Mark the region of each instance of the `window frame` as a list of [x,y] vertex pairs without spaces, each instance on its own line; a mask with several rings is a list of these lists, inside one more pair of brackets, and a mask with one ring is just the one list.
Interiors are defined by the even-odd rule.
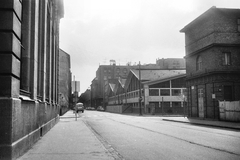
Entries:
[[[173,96],[180,96],[182,93],[181,89],[171,89],[172,95]],[[177,93],[179,94],[174,94],[174,90],[175,92],[176,90],[181,91]]]
[[231,53],[229,52],[223,52],[223,65],[226,66],[230,66],[231,64]]
[[203,64],[202,66],[203,60],[202,62],[202,57],[199,55],[196,60],[196,69],[197,71],[201,71],[202,69],[202,68]]
[[[160,96],[160,92],[159,89],[153,88],[149,88],[149,96]],[[156,94],[157,93],[159,94]]]
[[[160,89],[160,96],[170,96],[171,95],[170,90],[171,89]],[[168,91],[169,94],[162,94],[167,92],[164,91]]]

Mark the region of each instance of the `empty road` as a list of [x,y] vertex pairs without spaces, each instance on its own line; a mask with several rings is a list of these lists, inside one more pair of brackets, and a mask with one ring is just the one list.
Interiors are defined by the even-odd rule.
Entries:
[[175,160],[184,159],[197,159],[201,160],[205,159],[228,160],[240,160],[240,132],[238,131],[207,127],[175,122],[163,121],[161,117],[153,117],[124,115],[97,111],[86,111],[77,119],[84,122],[87,126],[97,137],[102,143],[106,149],[120,159],[131,160],[156,160],[160,159],[162,160],[177,159]]

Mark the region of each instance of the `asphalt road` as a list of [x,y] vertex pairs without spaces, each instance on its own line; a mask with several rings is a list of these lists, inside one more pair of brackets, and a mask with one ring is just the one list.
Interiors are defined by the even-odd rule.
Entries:
[[215,128],[201,126],[197,126],[189,124],[165,121],[162,121],[162,117],[145,117],[125,115],[95,111],[86,111],[82,114],[80,114],[79,120],[82,120],[92,131],[102,143],[106,149],[120,159],[131,160],[155,160],[184,159],[182,160],[191,159],[196,159],[203,160],[207,159],[226,160],[240,160],[240,132],[238,131]]

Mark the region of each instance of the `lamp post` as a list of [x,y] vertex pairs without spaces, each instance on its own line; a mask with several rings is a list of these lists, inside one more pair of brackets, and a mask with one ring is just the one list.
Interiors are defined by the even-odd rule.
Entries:
[[140,65],[141,65],[139,60],[139,115],[142,116],[141,103],[142,99],[141,92],[141,70]]

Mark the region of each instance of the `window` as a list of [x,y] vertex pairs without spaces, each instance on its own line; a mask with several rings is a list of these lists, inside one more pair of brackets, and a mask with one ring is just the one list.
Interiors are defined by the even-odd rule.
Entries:
[[181,94],[181,89],[172,89],[172,96],[180,96]]
[[120,72],[120,68],[117,68],[116,71],[119,75]]
[[223,55],[224,57],[223,60],[224,58],[223,65],[231,65],[231,53],[224,53]]
[[173,108],[177,108],[182,107],[181,102],[172,102],[172,106]]
[[125,67],[123,70],[124,75],[125,74],[127,74],[127,69]]
[[240,19],[237,20],[238,28],[238,32],[240,32]]
[[179,61],[175,60],[177,61],[173,61],[173,68],[178,68],[180,65]]
[[160,95],[163,96],[170,96],[170,89],[161,89],[160,91]]
[[196,68],[197,72],[198,70],[202,70],[202,60],[201,56],[198,56],[197,59]]
[[149,96],[159,96],[159,89],[149,89]]

